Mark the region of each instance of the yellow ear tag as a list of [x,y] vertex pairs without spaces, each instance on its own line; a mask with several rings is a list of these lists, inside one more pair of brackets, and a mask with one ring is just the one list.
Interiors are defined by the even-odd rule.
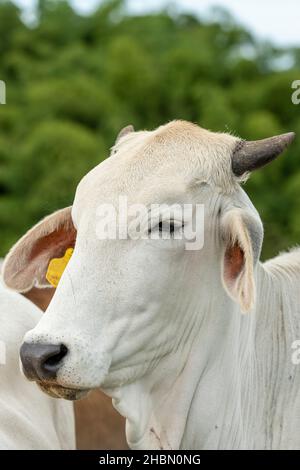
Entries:
[[68,248],[65,253],[63,257],[59,258],[54,258],[50,261],[46,275],[46,278],[51,285],[56,288],[65,269],[73,253],[73,248]]

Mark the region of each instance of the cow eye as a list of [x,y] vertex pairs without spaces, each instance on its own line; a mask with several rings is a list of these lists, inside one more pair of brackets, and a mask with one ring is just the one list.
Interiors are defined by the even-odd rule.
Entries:
[[181,225],[175,223],[174,220],[169,220],[171,221],[160,221],[157,226],[152,228],[152,230],[150,226],[148,233],[149,231],[149,235],[152,231],[158,230],[160,234],[164,233],[168,233],[172,236],[176,230],[177,230],[184,227],[184,226],[183,222]]
[[166,222],[160,221],[158,226],[159,230],[160,233],[165,232],[172,234],[174,233],[175,229],[174,221]]

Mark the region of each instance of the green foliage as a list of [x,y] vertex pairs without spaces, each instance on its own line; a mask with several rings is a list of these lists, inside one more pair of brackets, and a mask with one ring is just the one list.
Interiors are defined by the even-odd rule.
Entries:
[[[131,123],[137,128],[152,128],[172,119],[188,119],[212,130],[232,132],[245,138],[256,139],[283,132],[293,130],[300,134],[300,107],[291,104],[292,81],[300,78],[300,50],[279,50],[268,44],[258,43],[223,10],[215,9],[210,22],[203,22],[194,16],[164,11],[154,15],[128,16],[123,0],[105,0],[91,16],[83,17],[74,12],[66,0],[39,0],[36,23],[30,26],[23,23],[17,8],[10,1],[0,0],[0,78],[7,82],[7,105],[0,107],[0,225],[1,257],[5,254],[13,242],[42,217],[56,209],[71,204],[77,183],[87,171],[106,157],[117,133],[121,127]],[[270,256],[300,241],[300,138],[291,149],[280,159],[251,177],[246,188],[263,218],[266,230],[264,256]],[[277,69],[278,60],[287,56],[294,59],[294,66],[287,70]]]

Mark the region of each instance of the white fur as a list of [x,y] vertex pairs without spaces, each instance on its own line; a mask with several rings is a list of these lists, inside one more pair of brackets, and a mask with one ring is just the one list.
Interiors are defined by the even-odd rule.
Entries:
[[0,282],[0,340],[6,344],[6,364],[0,364],[0,449],[20,449],[27,450],[50,449],[75,449],[75,438],[73,406],[69,403],[48,398],[34,383],[29,383],[21,373],[19,365],[19,349],[26,331],[33,328],[41,317],[41,311],[30,302],[19,294],[7,290]]
[[[178,449],[276,449],[300,447],[299,368],[291,363],[291,342],[300,337],[299,286],[300,259],[299,252],[284,255],[265,265],[260,264],[259,259],[263,235],[262,225],[258,214],[232,173],[231,157],[238,139],[229,135],[211,133],[187,122],[173,122],[152,132],[128,133],[117,142],[112,156],[89,173],[78,186],[72,212],[73,221],[78,232],[74,254],[65,271],[49,308],[37,326],[24,337],[27,342],[63,343],[70,349],[58,374],[58,385],[81,390],[100,387],[113,397],[114,405],[127,419],[127,438],[131,448]],[[154,202],[202,203],[205,207],[205,245],[201,251],[186,251],[182,240],[141,240],[101,241],[96,238],[96,211],[99,203],[116,203],[120,194],[127,195],[129,201],[147,204]],[[237,283],[229,288],[222,276],[224,253],[228,244],[239,241],[245,257],[244,271],[239,274]],[[241,310],[251,310],[247,315],[241,315]],[[13,266],[14,249],[9,262]]]

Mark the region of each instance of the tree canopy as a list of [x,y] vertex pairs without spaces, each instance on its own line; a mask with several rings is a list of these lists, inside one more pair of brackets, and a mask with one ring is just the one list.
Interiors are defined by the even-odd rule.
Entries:
[[[0,243],[1,257],[24,232],[46,214],[72,203],[76,186],[84,174],[106,157],[118,131],[127,124],[134,124],[135,128],[154,128],[172,119],[188,119],[214,131],[228,131],[247,139],[257,139],[292,130],[300,136],[300,108],[291,102],[292,82],[300,78],[300,49],[283,50],[257,40],[245,30],[225,11],[215,10],[208,22],[189,14],[180,14],[170,9],[154,14],[133,17],[127,13],[125,2],[121,0],[104,1],[92,15],[84,16],[73,10],[67,1],[39,0],[35,23],[25,24],[17,7],[9,1],[0,0],[0,79],[7,83],[7,104],[0,106]],[[300,138],[299,136],[289,151],[270,166],[252,175],[245,188],[259,211],[265,226],[264,258],[300,242]]]

